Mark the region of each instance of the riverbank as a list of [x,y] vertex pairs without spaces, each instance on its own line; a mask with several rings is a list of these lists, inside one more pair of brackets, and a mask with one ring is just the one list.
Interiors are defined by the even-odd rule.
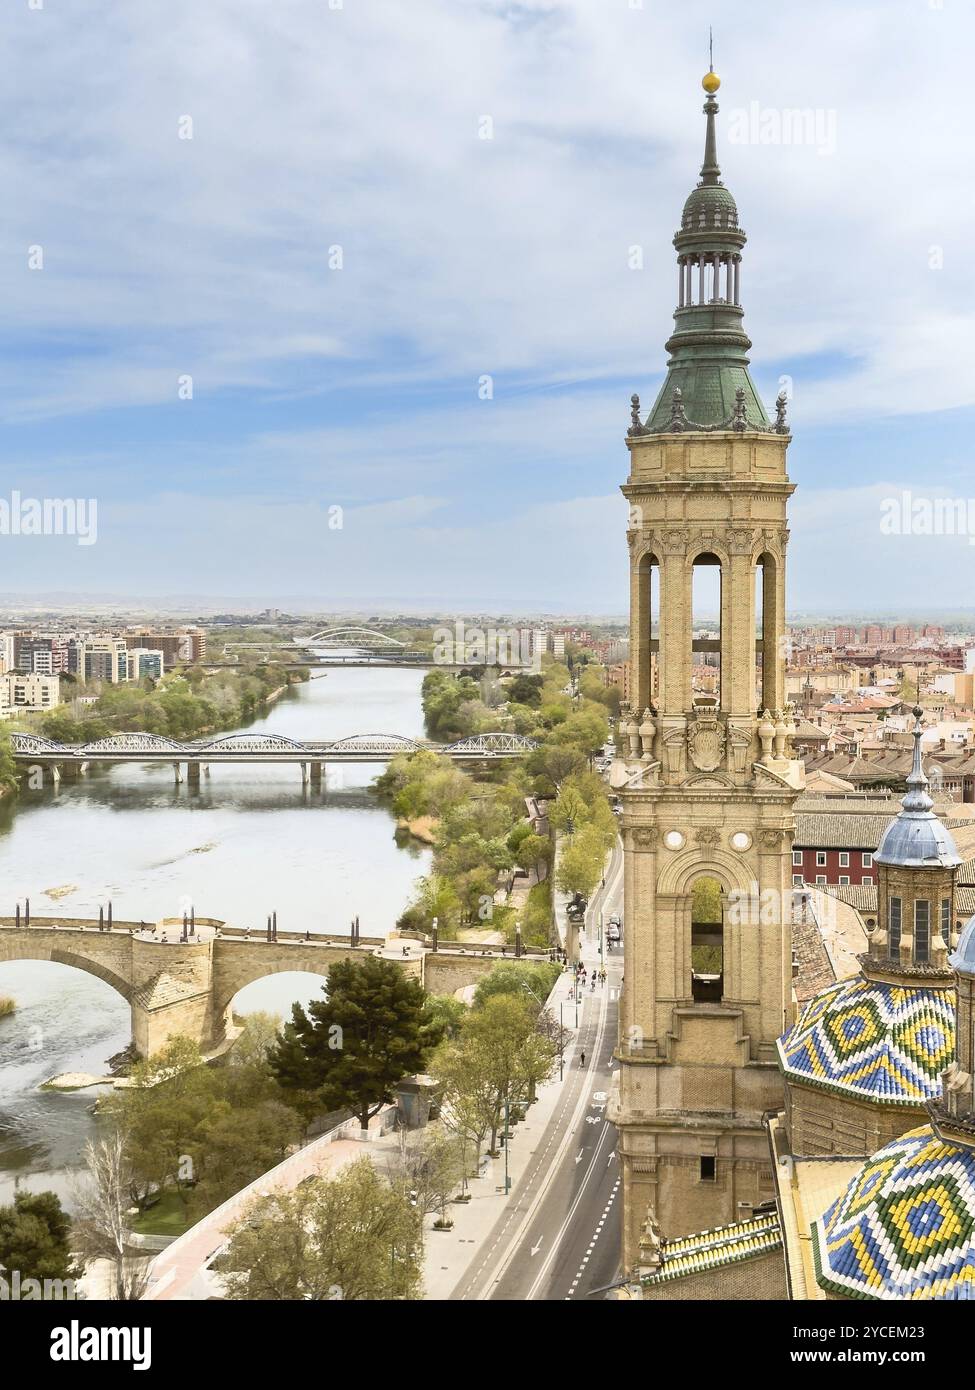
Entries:
[[[19,796],[0,802],[0,880],[8,886],[7,914],[27,896],[37,911],[95,920],[111,900],[116,918],[155,920],[172,914],[184,897],[193,902],[198,916],[209,915],[264,933],[268,912],[277,911],[280,931],[343,932],[357,915],[364,934],[384,935],[404,909],[418,877],[428,872],[432,849],[414,836],[394,837],[396,819],[370,786],[382,766],[343,764],[326,767],[321,788],[304,787],[294,765],[215,764],[197,788],[175,783],[169,764],[94,766],[85,777],[33,789],[25,782]],[[44,1082],[66,1074],[108,1078],[112,1059],[130,1040],[129,1006],[109,984],[68,966],[44,961],[0,962],[0,993],[16,998],[16,1017],[0,1023],[0,1204],[11,1199],[15,1184],[36,1189],[52,1188],[70,1202],[71,1176],[87,1139],[98,1131],[93,1102],[120,1093],[108,1084],[65,1091],[41,1090]],[[422,738],[421,672],[391,668],[330,669],[328,678],[286,685],[279,671],[266,693],[278,693],[263,714],[239,727],[241,732],[325,741],[376,731]],[[295,999],[306,1005],[322,995],[320,977],[282,973],[252,983],[234,1004],[238,1016],[260,1010],[288,1017]],[[23,1045],[29,1036],[44,1039],[36,1051]]]
[[16,1006],[15,1001],[11,998],[7,996],[0,996],[0,1018],[8,1016],[14,1013]]

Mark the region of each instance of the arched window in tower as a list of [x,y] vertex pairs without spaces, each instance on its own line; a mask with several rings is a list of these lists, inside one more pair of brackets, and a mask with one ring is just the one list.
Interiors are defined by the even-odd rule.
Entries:
[[635,658],[637,665],[636,673],[637,688],[633,693],[633,704],[640,714],[648,704],[656,704],[661,680],[660,612],[661,572],[659,561],[655,555],[647,554],[640,559],[638,582],[639,587]]
[[723,996],[723,910],[721,885],[715,878],[705,875],[695,880],[692,886],[691,927],[691,995],[695,1002],[719,1003]]
[[774,556],[765,551],[756,561],[756,692],[758,709],[775,709],[777,704],[776,685],[776,663],[778,656],[777,646],[779,637],[776,627],[776,599],[777,563]]
[[714,696],[720,706],[722,649],[721,643],[722,577],[721,560],[710,552],[699,554],[694,561],[691,582],[691,652],[690,657],[691,679],[691,704],[696,696]]

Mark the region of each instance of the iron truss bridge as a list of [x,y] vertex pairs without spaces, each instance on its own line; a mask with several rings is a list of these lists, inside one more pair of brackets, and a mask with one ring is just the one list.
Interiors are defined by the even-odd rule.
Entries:
[[231,762],[320,764],[324,762],[378,762],[426,750],[460,761],[511,759],[525,756],[537,746],[535,739],[507,732],[484,733],[445,745],[394,735],[377,734],[355,735],[333,741],[297,741],[281,735],[236,734],[204,741],[178,741],[159,735],[135,732],[111,736],[85,745],[64,744],[32,734],[18,733],[11,734],[12,752],[18,763],[56,765],[104,762],[160,762],[202,764]]

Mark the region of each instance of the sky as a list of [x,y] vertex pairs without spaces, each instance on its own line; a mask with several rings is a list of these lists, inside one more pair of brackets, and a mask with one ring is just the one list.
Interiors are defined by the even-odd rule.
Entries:
[[741,287],[755,382],[769,407],[785,378],[791,398],[790,612],[941,610],[970,603],[975,554],[969,535],[900,535],[880,526],[886,499],[975,499],[970,441],[975,420],[975,268],[970,249],[975,199],[968,94],[975,14],[963,0],[682,1],[566,0],[6,0],[0,18],[4,71],[0,105],[0,506],[24,499],[96,499],[97,537],[0,534],[0,593],[249,596],[339,606],[624,613],[627,600],[624,481],[631,391],[649,407],[662,381],[677,280],[671,239],[702,162],[709,23],[719,76],[718,157],[747,232]]

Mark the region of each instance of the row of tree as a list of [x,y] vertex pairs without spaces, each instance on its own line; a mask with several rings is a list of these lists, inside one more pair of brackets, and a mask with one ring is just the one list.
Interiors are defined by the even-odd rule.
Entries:
[[397,815],[407,822],[426,817],[435,823],[432,873],[418,882],[414,898],[399,925],[428,931],[435,917],[442,935],[453,935],[465,925],[488,925],[513,939],[515,912],[495,901],[500,876],[521,867],[536,881],[519,918],[525,943],[545,946],[550,939],[551,885],[546,881],[553,851],[551,839],[536,834],[525,817],[525,798],[530,795],[551,798],[574,790],[577,828],[560,860],[558,887],[588,895],[602,871],[602,862],[616,832],[602,782],[590,773],[592,755],[607,737],[607,703],[593,696],[607,691],[596,671],[586,670],[574,682],[567,667],[547,660],[540,674],[520,673],[504,681],[484,672],[481,678],[434,669],[423,679],[423,701],[429,734],[443,739],[504,728],[533,737],[539,745],[527,759],[477,779],[429,751],[394,760],[376,784]]
[[440,1229],[452,1225],[447,1206],[478,1174],[485,1144],[492,1154],[523,1115],[565,1048],[565,1036],[544,1005],[559,970],[547,964],[500,962],[479,984],[470,1009],[452,997],[432,997],[392,962],[373,957],[333,965],[321,1001],[294,1008],[291,1022],[279,1031],[266,1016],[252,1016],[223,1066],[204,1066],[193,1044],[176,1037],[161,1054],[135,1067],[129,1087],[115,1093],[102,1114],[103,1136],[88,1146],[86,1178],[75,1193],[75,1220],[70,1223],[53,1193],[19,1193],[11,1207],[0,1208],[0,1264],[26,1278],[72,1279],[96,1258],[110,1261],[115,1299],[137,1299],[145,1287],[147,1259],[131,1248],[131,1215],[175,1193],[191,1220],[205,1214],[281,1161],[301,1137],[307,1116],[351,1111],[363,1127],[391,1099],[404,1074],[426,1071],[434,1077],[441,1121],[418,1133],[404,1136],[382,1170],[366,1159],[290,1192],[275,1192],[254,1203],[233,1230],[221,1266],[231,1298],[411,1298],[420,1296],[425,1217],[434,1215]]

